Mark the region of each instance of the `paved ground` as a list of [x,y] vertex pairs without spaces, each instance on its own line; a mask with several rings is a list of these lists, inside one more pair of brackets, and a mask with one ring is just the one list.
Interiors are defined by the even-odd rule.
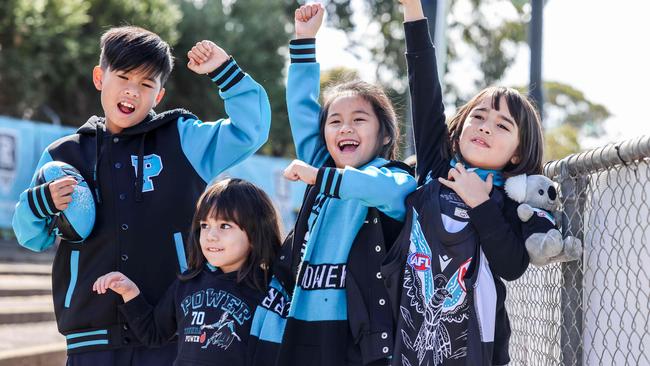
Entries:
[[53,251],[42,253],[35,253],[19,247],[15,242],[0,241],[0,366],[61,366],[65,364],[65,339],[58,332],[54,318],[51,294],[51,265],[53,258]]
[[0,360],[2,354],[8,351],[14,351],[23,348],[30,348],[36,346],[57,345],[65,349],[65,340],[63,336],[59,334],[55,321],[44,322],[16,324],[0,325]]

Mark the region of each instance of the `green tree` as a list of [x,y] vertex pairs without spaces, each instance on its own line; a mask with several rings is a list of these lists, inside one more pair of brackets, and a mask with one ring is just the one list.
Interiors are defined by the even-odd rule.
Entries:
[[[447,32],[449,40],[447,44],[447,65],[453,65],[459,60],[458,51],[460,45],[468,47],[471,53],[478,61],[478,76],[473,80],[477,90],[492,84],[501,79],[507,69],[513,62],[520,46],[525,46],[527,38],[527,27],[530,14],[529,6],[524,2],[514,2],[506,0],[450,0],[447,19]],[[362,0],[369,19],[368,29],[378,29],[381,36],[370,43],[366,33],[354,32],[357,25],[351,17],[352,11],[352,1],[333,1],[329,3],[328,14],[337,14],[329,19],[330,24],[349,33],[354,47],[367,48],[371,51],[373,61],[378,65],[377,70],[378,79],[400,92],[405,90],[406,65],[403,54],[404,52],[403,17],[397,0]],[[457,105],[468,99],[472,95],[461,95],[459,86],[446,79],[447,99]]]
[[577,128],[569,124],[563,124],[553,128],[546,129],[544,135],[544,161],[558,160],[571,154],[579,152],[581,149],[578,138],[579,132]]
[[[567,84],[555,81],[545,81],[543,86],[545,97],[544,109],[545,113],[545,161],[560,159],[570,154],[581,151],[580,136],[600,137],[604,132],[603,124],[611,115],[610,111],[603,105],[588,100],[581,91]],[[526,88],[521,86],[517,90],[525,92]]]
[[165,39],[173,43],[177,39],[176,27],[182,16],[177,6],[172,0],[144,0],[136,2],[125,0],[9,0],[1,4],[0,19],[0,81],[3,86],[0,90],[0,113],[34,119],[51,119],[51,115],[60,118],[65,124],[80,125],[91,115],[101,112],[99,97],[91,81],[92,67],[98,63],[100,35],[111,26],[129,24],[142,26],[159,34]]
[[[279,156],[293,156],[293,146],[287,121],[284,91],[287,44],[293,30],[293,13],[298,3],[292,0],[82,0],[5,0],[0,3],[0,114],[44,120],[57,115],[65,124],[80,125],[89,115],[102,113],[99,97],[91,82],[91,69],[98,62],[100,34],[111,26],[130,24],[145,27],[159,34],[174,47],[176,66],[166,86],[168,92],[159,108],[184,107],[207,120],[223,116],[224,112],[213,85],[207,80],[202,80],[186,69],[186,53],[198,39],[212,39],[235,57],[242,68],[264,86],[272,104],[273,120],[269,143],[262,148],[264,153]],[[521,47],[525,46],[527,25],[530,11],[526,1],[490,0],[450,0],[448,18],[448,68],[457,63],[461,46],[468,47],[472,56],[476,58],[478,75],[473,79],[476,90],[500,80]],[[346,0],[333,0],[326,3],[329,24],[349,33],[353,50],[369,49],[376,66],[378,79],[388,92],[402,119],[406,120],[407,90],[402,17],[397,0],[362,0],[370,22],[368,29],[378,29],[379,37],[368,37],[367,33],[354,32],[357,26],[352,16],[353,2]],[[605,107],[587,100],[581,92],[567,85],[550,82],[545,84],[549,126],[557,126],[566,122],[581,134],[597,135],[602,133],[602,122],[610,115]],[[458,105],[472,96],[459,92],[460,87],[446,79],[446,101]]]
[[246,0],[228,1],[208,0],[8,0],[0,4],[0,94],[0,113],[25,118],[48,120],[48,116],[58,116],[64,124],[81,125],[90,115],[102,113],[99,95],[92,84],[91,69],[98,61],[100,36],[109,27],[129,24],[144,27],[155,32],[172,45],[176,63],[172,76],[166,85],[167,93],[158,109],[185,107],[206,120],[212,120],[225,115],[215,87],[205,78],[201,78],[186,69],[186,52],[198,41],[204,39],[213,40],[234,56],[243,69],[264,86],[272,103],[273,121],[270,142],[262,149],[265,153],[281,156],[293,154],[291,138],[287,122],[284,94],[284,70],[291,23],[287,16],[288,0]]
[[[463,58],[469,55],[477,60],[477,75],[473,81],[476,91],[500,81],[522,47],[527,47],[528,25],[531,16],[529,1],[521,0],[450,0],[447,18],[447,71],[460,61],[460,48],[469,48],[463,52]],[[566,84],[550,81],[544,83],[545,97],[545,126],[548,126],[548,158],[556,158],[580,150],[579,139],[581,135],[598,136],[603,134],[602,124],[611,115],[606,107],[587,99],[582,92]],[[406,73],[403,54],[404,44],[401,14],[397,0],[363,0],[370,19],[369,29],[379,29],[381,39],[372,43],[370,49],[374,61],[379,65],[377,71],[380,81],[399,79],[405,80]],[[357,25],[351,20],[352,4],[348,1],[332,1],[328,13],[336,12],[337,16],[329,18],[331,24],[351,34],[356,47],[366,47],[366,34],[353,33]],[[445,76],[445,99],[452,104],[459,106],[471,97],[473,93],[463,94],[460,86]],[[399,93],[403,91],[404,83],[390,82],[390,86]],[[527,87],[518,88],[525,92]]]
[[223,105],[218,96],[215,87],[207,79],[203,80],[186,68],[186,52],[198,41],[204,39],[213,40],[235,58],[239,65],[266,89],[270,99],[273,118],[269,141],[262,149],[264,153],[276,156],[293,155],[293,145],[286,116],[284,77],[284,70],[288,52],[289,31],[286,26],[289,23],[283,2],[265,0],[211,1],[197,1],[183,0],[179,2],[183,18],[178,27],[180,38],[175,46],[176,66],[167,87],[168,94],[163,101],[161,108],[182,106],[208,121],[224,116]]
[[593,102],[587,99],[582,92],[567,84],[555,81],[544,81],[545,103],[545,109],[547,112],[547,116],[546,120],[548,125],[555,126],[562,124],[568,124],[583,134],[593,137],[601,136],[604,133],[602,124],[611,116],[610,112],[604,105]]
[[593,102],[587,99],[582,92],[569,85],[560,82],[548,81],[544,83],[545,103],[544,108],[546,116],[545,123],[547,127],[545,131],[545,161],[560,159],[570,154],[581,151],[580,136],[598,137],[604,133],[603,123],[612,115],[605,106]]
[[[448,30],[452,36],[456,33],[461,34],[463,43],[470,46],[479,56],[479,67],[481,75],[475,79],[476,88],[480,89],[498,82],[503,76],[508,67],[514,62],[519,46],[525,46],[527,39],[528,20],[530,16],[530,9],[521,2],[516,2],[504,0],[492,0],[488,1],[470,0],[469,14],[462,11],[463,1],[453,0],[451,4],[450,15],[451,19]],[[448,46],[452,62],[458,59],[455,43],[449,41]]]
[[[48,97],[53,90],[62,89],[53,87],[70,85],[69,74],[74,72],[74,66],[79,66],[78,59],[82,51],[76,41],[83,36],[82,27],[90,21],[88,14],[89,3],[83,0],[57,0],[47,1],[9,0],[0,4],[0,86],[0,113],[29,118],[35,114],[39,107],[50,102]],[[69,71],[64,65],[73,69]]]

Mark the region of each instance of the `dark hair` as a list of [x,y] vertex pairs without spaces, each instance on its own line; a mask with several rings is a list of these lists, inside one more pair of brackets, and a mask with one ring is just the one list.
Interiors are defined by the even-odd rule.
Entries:
[[[192,223],[188,243],[188,270],[180,276],[181,280],[187,280],[193,278],[201,272],[206,266],[206,260],[202,252],[200,244],[200,222],[210,217],[234,222],[247,234],[251,247],[248,257],[237,273],[237,283],[243,282],[253,288],[264,292],[270,278],[270,271],[272,263],[281,244],[279,221],[274,207],[270,199],[265,192],[253,184],[240,179],[233,178],[219,181],[209,186],[198,200],[194,217]],[[259,274],[260,270],[264,273],[263,284]]]
[[[353,80],[333,85],[326,89],[324,93],[324,101],[320,116],[320,137],[325,142],[324,132],[325,124],[330,106],[339,97],[345,95],[358,96],[370,103],[378,119],[380,127],[378,139],[381,147],[376,154],[386,159],[392,160],[396,159],[399,141],[399,131],[396,114],[390,100],[381,87],[359,80]],[[384,137],[389,137],[389,142],[385,145],[382,144]]]
[[173,65],[173,58],[170,50],[170,46],[156,34],[143,28],[132,26],[124,26],[110,29],[103,34],[100,41],[101,52],[100,57],[100,66],[104,69],[109,68],[113,70],[127,72],[134,70],[139,69],[146,74],[153,77],[160,76],[161,83],[163,86],[172,71]]
[[482,90],[458,110],[456,114],[452,117],[448,125],[449,131],[449,140],[442,148],[445,155],[449,154],[460,155],[459,142],[464,123],[471,111],[487,97],[491,98],[492,108],[499,110],[499,102],[504,98],[510,112],[518,127],[519,144],[515,152],[520,160],[515,164],[510,162],[503,168],[503,172],[506,177],[522,174],[542,174],[543,144],[542,130],[539,113],[530,99],[515,89],[503,87],[489,87]]

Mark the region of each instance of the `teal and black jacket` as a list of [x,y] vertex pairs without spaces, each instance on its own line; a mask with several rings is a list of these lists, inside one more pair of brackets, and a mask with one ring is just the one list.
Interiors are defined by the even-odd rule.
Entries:
[[298,159],[320,169],[316,183],[308,187],[293,233],[285,242],[275,265],[269,292],[256,311],[251,330],[251,349],[254,365],[369,365],[378,362],[385,364],[392,352],[393,336],[393,321],[383,280],[379,271],[387,250],[401,228],[404,215],[404,199],[417,186],[406,165],[377,157],[361,167],[336,168],[319,131],[319,116],[322,112],[318,101],[320,90],[320,66],[315,61],[315,39],[293,40],[290,45],[292,63],[289,69],[287,92],[288,112]]
[[[92,284],[99,276],[112,271],[121,271],[139,285],[149,303],[156,304],[178,274],[186,269],[184,242],[189,231],[197,199],[211,180],[223,171],[250,156],[267,141],[270,124],[270,107],[266,91],[231,60],[209,75],[218,86],[229,118],[211,122],[203,122],[189,112],[177,109],[158,114],[151,112],[142,122],[117,134],[111,134],[105,130],[104,117],[92,117],[74,134],[55,141],[43,153],[36,169],[53,160],[66,162],[77,168],[94,191],[96,202],[96,221],[90,236],[82,243],[61,242],[56,250],[52,273],[54,307],[59,330],[66,338],[68,353],[73,353],[133,346],[139,344],[117,309],[122,300],[117,294],[98,295],[92,292]],[[48,223],[53,209],[46,200],[36,197],[37,208],[29,204],[28,195],[43,191],[35,188],[33,179],[31,185],[21,196],[12,222],[19,244],[34,251],[43,251],[55,245],[55,235],[48,233]],[[39,213],[49,213],[44,219]]]

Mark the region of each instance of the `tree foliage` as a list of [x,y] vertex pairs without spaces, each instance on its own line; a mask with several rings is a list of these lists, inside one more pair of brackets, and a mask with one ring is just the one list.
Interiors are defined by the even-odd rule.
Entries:
[[92,67],[99,62],[99,36],[111,26],[129,24],[141,26],[151,30],[173,43],[178,36],[176,27],[181,17],[178,6],[170,0],[148,0],[135,2],[126,0],[9,0],[2,5],[0,13],[0,81],[3,86],[0,90],[0,113],[21,117],[47,120],[60,119],[65,124],[80,125],[92,114],[98,114],[101,110],[100,102],[91,80]]
[[[186,69],[186,53],[198,39],[211,39],[235,57],[241,67],[265,87],[272,105],[273,119],[270,141],[263,149],[264,153],[279,156],[293,155],[293,145],[286,115],[284,83],[288,41],[291,37],[294,11],[299,2],[291,0],[4,0],[0,4],[0,114],[40,120],[60,120],[66,125],[81,125],[91,114],[102,114],[98,93],[91,82],[91,69],[98,61],[100,35],[111,26],[130,24],[145,27],[159,34],[173,46],[176,66],[166,86],[167,92],[159,109],[185,107],[207,121],[225,116],[214,86]],[[475,91],[501,80],[521,47],[525,47],[530,10],[527,0],[449,0],[447,58],[448,69],[467,59],[477,66],[472,78]],[[348,33],[353,54],[369,49],[378,80],[387,90],[402,118],[406,121],[407,87],[402,14],[397,0],[333,0],[325,2],[329,24]],[[602,122],[611,115],[606,108],[585,98],[580,91],[562,83],[546,82],[545,87],[549,126],[556,127],[566,123],[581,134],[597,135],[602,133]],[[473,95],[446,77],[446,101],[458,105]],[[341,77],[350,71],[332,70],[324,79]],[[361,10],[365,16],[356,17]]]
[[[518,47],[525,45],[527,38],[527,27],[531,9],[523,3],[504,0],[449,0],[447,20],[447,30],[449,41],[447,45],[447,54],[448,66],[459,61],[459,46],[468,47],[470,56],[476,57],[478,76],[473,80],[477,90],[497,82],[513,62],[517,54]],[[377,70],[378,79],[399,91],[404,91],[405,87],[406,66],[404,56],[403,16],[397,0],[363,0],[364,10],[368,13],[369,23],[365,29],[378,30],[380,37],[368,37],[367,32],[353,33],[357,26],[352,17],[353,1],[333,1],[329,3],[328,11],[337,15],[328,19],[331,24],[349,33],[352,41],[352,47],[366,48],[370,50],[374,62],[378,65]],[[472,96],[460,94],[458,86],[448,80],[447,85],[451,100],[458,104]]]
[[[528,29],[531,13],[529,2],[524,0],[448,0],[449,12],[447,16],[447,70],[470,56],[477,66],[473,78],[474,92],[466,93],[456,81],[444,76],[447,101],[458,106],[462,104],[480,89],[499,82],[512,64],[522,47],[527,47]],[[588,100],[582,92],[566,84],[550,81],[544,83],[545,99],[545,124],[549,141],[547,148],[552,150],[547,157],[557,157],[580,150],[579,135],[599,136],[604,133],[602,124],[611,115],[605,106]],[[370,44],[373,61],[379,65],[377,71],[378,79],[396,90],[398,94],[404,91],[405,83],[395,83],[396,78],[405,82],[404,43],[402,25],[402,17],[397,0],[362,0],[371,22],[366,28],[380,30],[382,40]],[[352,33],[357,25],[349,17],[352,12],[352,3],[348,1],[335,1],[329,6],[336,7],[336,14],[343,14],[329,20],[336,26]],[[368,47],[365,33],[361,33],[353,39],[355,47]],[[521,87],[522,92],[526,92],[527,87]],[[386,74],[391,82],[386,83]]]
[[567,84],[555,81],[544,82],[545,102],[545,110],[547,110],[547,124],[551,126],[556,126],[561,124],[565,124],[569,125],[588,136],[596,137],[603,134],[603,124],[611,115],[610,111],[603,105],[591,101],[586,98],[582,92]]
[[579,132],[577,128],[569,124],[564,124],[546,130],[544,134],[545,143],[544,150],[544,161],[558,160],[572,154],[580,151],[579,137]]
[[99,37],[109,27],[129,24],[144,27],[158,34],[173,47],[176,64],[172,76],[166,85],[167,93],[160,108],[183,107],[210,121],[225,115],[215,87],[210,82],[185,69],[187,51],[200,39],[211,39],[235,57],[241,66],[266,88],[272,103],[273,114],[276,118],[266,152],[275,155],[287,155],[291,144],[286,118],[276,119],[286,115],[284,96],[284,68],[286,57],[282,49],[289,41],[289,30],[286,9],[287,3],[281,1],[251,0],[225,1],[209,0],[6,0],[0,6],[0,113],[29,119],[48,120],[60,119],[66,125],[81,125],[91,114],[101,114],[100,98],[92,83],[91,72],[99,57]]
[[206,78],[202,79],[185,67],[187,60],[186,53],[198,40],[209,39],[218,44],[234,57],[239,65],[266,89],[270,99],[273,118],[269,142],[263,148],[264,153],[281,156],[293,154],[292,142],[287,119],[284,80],[284,72],[288,42],[290,38],[287,15],[284,2],[261,0],[211,1],[180,1],[183,18],[177,29],[181,36],[175,46],[176,68],[173,72],[167,87],[169,95],[165,97],[161,108],[185,107],[205,120],[212,120],[225,115],[222,104],[217,95],[216,88]]

